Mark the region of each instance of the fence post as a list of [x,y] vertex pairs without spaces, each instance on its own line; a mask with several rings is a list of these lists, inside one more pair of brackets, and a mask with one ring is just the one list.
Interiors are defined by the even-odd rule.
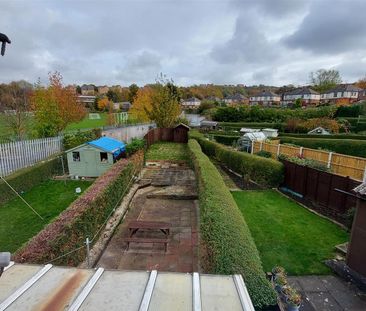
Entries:
[[252,141],[251,154],[254,154],[255,141],[254,140]]
[[280,148],[281,144],[278,144],[277,147],[277,159],[279,157],[280,153]]
[[303,147],[300,147],[299,154],[301,157],[303,153]]
[[263,141],[260,141],[260,151],[264,150],[263,149]]
[[363,182],[366,182],[366,166],[365,166],[363,178]]
[[90,268],[90,245],[89,247],[90,243],[88,236],[86,239],[86,247],[87,263],[87,267]]
[[328,157],[327,168],[331,169],[329,168],[331,168],[331,163],[333,152],[330,152]]

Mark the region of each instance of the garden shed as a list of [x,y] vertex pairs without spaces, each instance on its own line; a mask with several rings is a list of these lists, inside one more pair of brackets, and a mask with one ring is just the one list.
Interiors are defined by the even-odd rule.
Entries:
[[66,151],[69,170],[69,174],[73,176],[92,177],[98,177],[111,167],[115,161],[121,157],[125,152],[126,148],[125,143],[109,137],[102,137],[100,138],[86,143]]

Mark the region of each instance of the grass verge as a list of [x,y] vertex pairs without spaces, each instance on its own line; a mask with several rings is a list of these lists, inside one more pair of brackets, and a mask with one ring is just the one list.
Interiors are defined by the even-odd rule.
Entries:
[[13,252],[19,248],[22,244],[26,242],[57,216],[73,202],[78,197],[75,193],[75,188],[80,186],[83,192],[91,183],[87,181],[67,181],[65,186],[63,181],[48,180],[38,185],[23,194],[23,198],[45,219],[43,221],[27,207],[23,201],[19,198],[14,198],[0,205],[0,250]]
[[265,271],[269,271],[276,265],[283,266],[290,275],[328,274],[331,271],[321,262],[334,256],[334,246],[347,241],[349,237],[347,232],[331,222],[311,212],[274,190],[268,190],[264,191],[237,191],[232,193],[234,198],[246,220],[260,254]]

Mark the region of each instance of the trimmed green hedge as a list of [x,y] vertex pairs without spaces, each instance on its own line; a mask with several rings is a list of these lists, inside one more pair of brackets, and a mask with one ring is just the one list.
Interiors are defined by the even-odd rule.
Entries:
[[276,305],[276,296],[269,282],[266,278],[262,266],[259,254],[249,229],[236,204],[225,184],[220,174],[207,156],[203,154],[199,145],[196,140],[190,139],[188,145],[196,172],[199,184],[200,220],[200,233],[204,244],[201,254],[201,261],[204,267],[205,272],[220,274],[242,274],[244,279],[253,303],[256,308],[263,308]]
[[[40,162],[30,167],[22,169],[6,177],[5,180],[16,190],[20,193],[25,192],[29,190],[33,187],[45,181],[58,174],[62,174],[62,164],[61,159],[58,157],[54,158]],[[0,204],[4,203],[16,196],[14,192],[1,180],[0,183]],[[65,170],[67,170],[67,162],[65,158],[64,159]]]
[[64,150],[68,150],[75,147],[90,141],[97,139],[102,136],[101,135],[101,130],[99,129],[91,129],[93,130],[80,131],[82,130],[75,131],[77,132],[66,133],[63,140]]
[[212,135],[215,140],[219,143],[230,146],[232,146],[234,142],[235,144],[240,137],[240,136],[223,135],[219,135],[213,134],[215,135]]
[[304,138],[284,137],[280,137],[281,143],[288,143],[309,148],[316,149],[323,149],[334,152],[342,154],[361,157],[366,157],[366,141],[364,140],[341,139],[337,139],[317,138],[319,139],[311,138],[308,139]]
[[234,171],[242,175],[246,178],[252,180],[261,185],[269,187],[277,187],[282,182],[284,174],[284,168],[282,163],[273,159],[264,158],[244,152],[237,151],[228,148],[218,143],[210,141],[203,137],[201,134],[192,132],[190,136],[198,141],[201,146],[203,152],[210,157],[212,157],[225,165]]
[[325,139],[345,139],[362,140],[366,140],[366,135],[346,134],[339,134],[325,135],[307,134],[287,133],[281,133],[279,134],[279,138],[286,137],[303,138],[308,139],[306,138]]
[[219,126],[228,130],[237,130],[243,127],[248,128],[255,128],[259,129],[268,128],[275,128],[281,130],[285,129],[286,123],[265,122],[219,122]]
[[85,259],[85,248],[81,248],[85,245],[86,236],[91,239],[98,233],[96,240],[100,234],[99,230],[105,225],[106,218],[120,201],[122,195],[126,195],[131,184],[130,181],[134,174],[141,169],[143,162],[143,152],[139,151],[128,159],[123,159],[117,162],[107,171],[101,176],[76,200],[50,224],[46,227],[15,253],[14,260],[18,262],[36,263],[43,264],[55,259],[64,254],[74,250],[80,247],[81,249],[66,256],[56,260],[53,263],[61,265],[69,265],[76,266]]

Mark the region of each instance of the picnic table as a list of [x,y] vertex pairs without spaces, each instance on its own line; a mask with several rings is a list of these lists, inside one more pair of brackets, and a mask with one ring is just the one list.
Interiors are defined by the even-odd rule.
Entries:
[[[145,221],[137,220],[135,221],[131,221],[128,226],[129,232],[129,237],[124,239],[127,243],[127,250],[128,252],[130,242],[139,243],[159,243],[164,244],[165,248],[165,252],[167,251],[168,239],[170,233],[171,223],[152,221]],[[139,229],[155,230],[159,230],[163,232],[166,238],[149,238],[133,237]]]

